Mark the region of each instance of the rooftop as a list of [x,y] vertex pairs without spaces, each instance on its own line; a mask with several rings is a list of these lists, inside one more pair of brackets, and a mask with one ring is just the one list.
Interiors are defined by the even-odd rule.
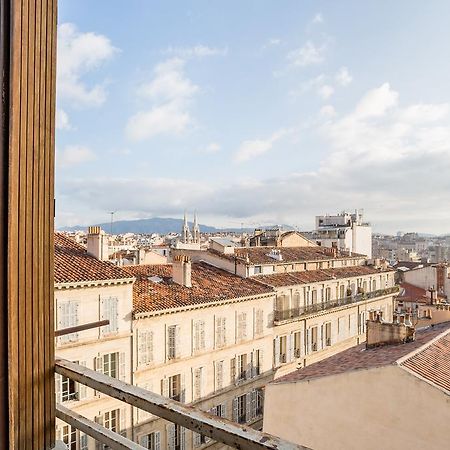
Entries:
[[[363,369],[368,369],[395,364],[399,364],[409,369],[424,377],[434,377],[432,381],[438,384],[450,387],[450,321],[441,324],[417,330],[415,341],[403,344],[386,346],[367,349],[365,344],[361,344],[316,363],[276,379],[273,383],[283,383],[307,381],[331,375],[335,375]],[[398,360],[402,359],[411,353],[411,357],[400,364]],[[430,345],[416,352],[423,346]],[[438,340],[432,341],[442,334]]]
[[331,249],[319,246],[315,247],[275,247],[266,246],[262,247],[244,247],[236,248],[234,254],[224,254],[211,249],[207,251],[217,256],[234,261],[236,259],[241,262],[246,263],[248,258],[249,264],[274,264],[274,259],[267,255],[273,250],[281,250],[282,262],[287,263],[314,261],[319,261],[337,259],[364,258],[366,256],[354,253],[350,256],[348,252],[338,251],[337,258],[333,257]]
[[102,261],[87,253],[86,248],[72,240],[72,239],[60,233],[54,233],[54,240],[55,259],[54,264],[54,280],[56,284],[61,283],[81,283],[111,280],[116,280],[131,279],[130,275],[122,269],[108,262]]
[[[430,295],[426,295],[428,291],[420,287],[405,282],[400,284],[400,288],[402,289],[401,294],[398,298],[398,300],[407,301],[413,301],[426,304],[431,304],[431,299]],[[439,299],[446,299],[446,296],[436,292],[433,294]]]
[[372,266],[351,266],[353,267],[348,267],[328,269],[323,269],[299,272],[292,272],[258,276],[257,280],[271,286],[275,287],[290,286],[302,284],[307,284],[317,282],[321,282],[336,279],[349,278],[382,273],[391,271],[393,270],[385,270],[377,269]]
[[[257,295],[271,293],[273,289],[251,279],[245,279],[202,262],[198,263],[192,263],[192,287],[186,287],[172,282],[172,265],[144,265],[128,266],[124,269],[132,276],[137,277],[133,289],[133,306],[134,314],[143,313],[203,304],[212,303],[219,301],[250,297]],[[158,277],[162,280],[158,282],[150,280],[151,277]]]

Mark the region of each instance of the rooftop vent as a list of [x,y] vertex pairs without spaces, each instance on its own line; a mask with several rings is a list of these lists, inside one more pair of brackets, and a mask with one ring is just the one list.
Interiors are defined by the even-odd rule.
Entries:
[[282,261],[283,259],[281,252],[281,250],[273,249],[272,249],[269,254],[266,255],[273,259],[278,261]]

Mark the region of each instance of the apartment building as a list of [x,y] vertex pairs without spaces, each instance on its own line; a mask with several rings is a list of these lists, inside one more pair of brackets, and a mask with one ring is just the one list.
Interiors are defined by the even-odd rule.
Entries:
[[[371,311],[376,311],[386,318],[392,317],[393,296],[398,292],[394,284],[394,271],[386,267],[369,266],[364,256],[318,246],[273,248],[267,247],[226,247],[198,252],[179,252],[174,254],[172,264],[118,267],[96,259],[68,238],[57,235],[55,241],[57,280],[55,287],[58,329],[109,317],[116,332],[112,333],[97,329],[58,338],[57,355],[124,379],[138,386],[252,427],[261,428],[265,386],[272,380],[364,341],[365,321]],[[136,409],[123,410],[120,402],[100,397],[61,378],[58,401],[71,402],[71,408],[83,415],[121,432],[148,449],[186,450],[220,446],[200,435]],[[62,424],[58,424],[59,435],[76,450],[94,450],[93,441]],[[117,298],[117,305],[108,298]],[[65,319],[65,310],[72,319]]]
[[[56,356],[80,363],[82,365],[130,383],[132,382],[132,293],[134,278],[128,273],[109,263],[101,261],[87,253],[85,249],[64,235],[55,233],[55,318],[57,330],[106,319],[110,321],[109,325],[66,335],[56,338],[55,351]],[[98,393],[63,376],[56,375],[56,389],[57,403],[66,403],[70,408],[84,416],[99,423],[112,430],[131,438],[132,418],[131,407],[116,400]],[[70,450],[87,450],[96,448],[94,442],[90,437],[58,420],[56,426],[57,436],[67,444]]]

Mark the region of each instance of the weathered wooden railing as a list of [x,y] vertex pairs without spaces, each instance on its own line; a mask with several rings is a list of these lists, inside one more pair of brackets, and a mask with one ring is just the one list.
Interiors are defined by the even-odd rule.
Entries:
[[[57,358],[55,362],[55,372],[107,395],[157,416],[237,449],[260,450],[307,450],[307,447],[297,445],[273,436],[210,414],[191,406],[186,405],[140,388],[66,360]],[[124,450],[142,450],[143,447],[80,415],[61,405],[56,405],[56,417],[87,434],[101,443],[108,445],[111,449]]]
[[305,315],[319,312],[325,310],[373,299],[375,298],[397,293],[399,290],[399,286],[394,286],[388,288],[376,290],[371,292],[358,294],[324,302],[312,304],[305,306],[288,309],[274,311],[274,321],[275,323],[298,318]]

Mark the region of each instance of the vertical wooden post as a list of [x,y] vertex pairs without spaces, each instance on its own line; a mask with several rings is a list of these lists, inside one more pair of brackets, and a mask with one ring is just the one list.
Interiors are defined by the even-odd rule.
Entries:
[[17,450],[50,449],[54,444],[54,335],[53,280],[54,162],[56,29],[56,0],[0,0],[0,82],[2,98],[0,106],[1,124],[0,147],[0,235],[0,448]]

